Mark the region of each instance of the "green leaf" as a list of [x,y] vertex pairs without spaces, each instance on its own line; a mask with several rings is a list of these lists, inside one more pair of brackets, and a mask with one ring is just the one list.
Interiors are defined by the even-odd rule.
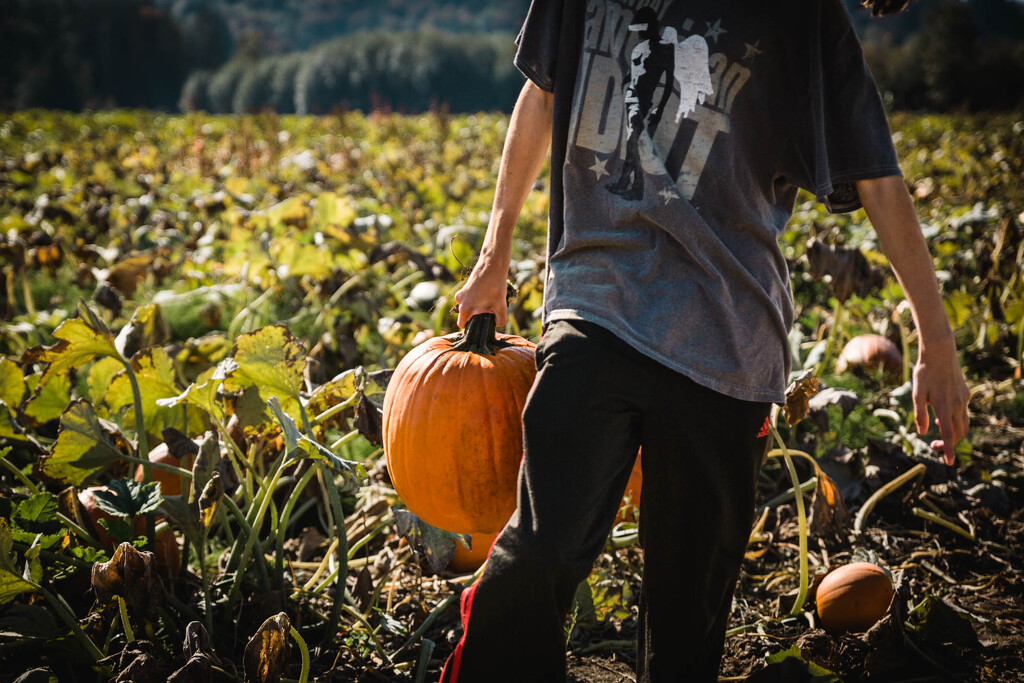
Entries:
[[281,427],[287,455],[294,457],[309,457],[313,459],[326,461],[333,471],[348,474],[350,480],[354,481],[361,464],[344,460],[340,458],[324,446],[300,433],[291,417],[284,413],[276,397],[267,401],[270,408]]
[[290,238],[280,237],[273,241],[270,248],[270,252],[277,264],[279,277],[299,277],[308,275],[321,280],[333,271],[330,253],[313,245],[304,245]]
[[91,404],[80,399],[71,403],[62,415],[56,444],[50,453],[41,457],[38,466],[40,473],[64,483],[81,487],[95,477],[98,473],[119,463],[123,454],[132,454],[132,447],[115,425],[96,416]]
[[196,380],[179,395],[172,397],[156,399],[156,404],[161,407],[172,408],[184,403],[197,407],[206,412],[217,419],[223,418],[224,412],[217,398],[220,388],[228,374],[238,367],[233,358],[227,358],[221,361],[217,365],[202,372]]
[[42,545],[34,545],[25,551],[25,558],[27,565],[27,573],[30,580],[37,585],[43,580],[43,570],[42,563],[40,559],[40,553],[42,549]]
[[129,358],[135,355],[139,351],[146,348],[164,344],[171,340],[171,330],[169,324],[160,307],[156,303],[138,307],[134,312],[130,321],[120,331],[115,340],[115,346],[124,357]]
[[0,358],[0,400],[15,409],[19,407],[27,391],[25,380],[20,366],[8,358]]
[[303,375],[306,363],[304,349],[288,329],[282,325],[266,326],[255,332],[239,336],[236,340],[232,355],[237,366],[230,373],[223,386],[229,391],[239,391],[251,386],[257,387],[261,399],[265,402],[274,396],[279,399],[285,411],[296,418],[300,414],[299,393],[303,385]]
[[132,525],[127,520],[116,517],[98,519],[98,524],[102,527],[113,540],[115,544],[119,544],[123,542],[132,542],[135,538],[135,532]]
[[834,673],[815,663],[805,659],[802,650],[795,645],[787,650],[773,654],[766,659],[769,668],[778,668],[783,676],[778,680],[800,680],[809,683],[841,683],[840,679]]
[[[188,434],[202,433],[204,426],[201,412],[192,406],[168,406],[159,400],[177,398],[180,394],[172,361],[162,348],[156,347],[137,353],[130,362],[139,386],[144,421],[150,443],[159,442],[164,428],[173,428]],[[124,370],[114,377],[104,398],[111,410],[116,412],[126,408],[125,420],[127,424],[135,424],[135,412],[133,394],[129,374]]]
[[6,518],[0,517],[0,605],[6,604],[19,595],[36,591],[37,586],[21,577],[14,569],[14,560],[10,553],[13,543],[12,531]]
[[44,424],[58,418],[67,406],[71,399],[71,381],[66,373],[55,377],[44,385],[41,379],[33,395],[26,404],[23,410],[24,415],[30,418],[40,425]]
[[401,509],[393,509],[397,531],[415,552],[425,557],[433,570],[438,574],[447,567],[455,553],[455,544],[460,535],[437,528],[425,522],[409,510]]
[[133,517],[155,511],[160,505],[162,498],[159,482],[154,481],[146,483],[135,481],[131,479],[115,479],[106,484],[106,490],[100,489],[94,490],[93,494],[97,505],[101,510],[116,517]]
[[85,306],[80,304],[79,313],[88,312],[88,316],[68,320],[60,324],[52,335],[59,340],[57,344],[43,348],[36,347],[25,352],[21,360],[22,365],[38,362],[49,363],[40,381],[40,385],[44,386],[54,377],[64,375],[69,371],[98,356],[121,357],[114,344],[114,339],[104,324]]
[[58,504],[56,496],[45,491],[30,497],[14,506],[11,516],[12,530],[14,540],[29,544],[34,543],[37,536],[42,535],[40,542],[43,547],[48,548],[58,542],[63,535],[64,529],[62,522],[58,518]]
[[115,375],[124,370],[124,366],[118,359],[111,357],[105,357],[96,361],[89,370],[87,379],[88,399],[95,404],[102,401],[110,386]]
[[349,236],[343,230],[352,224],[356,217],[356,213],[347,197],[343,197],[331,192],[323,192],[316,197],[316,209],[315,216],[318,228],[331,235],[345,239]]
[[0,400],[0,439],[6,438],[20,440],[25,440],[26,438],[24,431],[17,423],[7,404],[2,400]]

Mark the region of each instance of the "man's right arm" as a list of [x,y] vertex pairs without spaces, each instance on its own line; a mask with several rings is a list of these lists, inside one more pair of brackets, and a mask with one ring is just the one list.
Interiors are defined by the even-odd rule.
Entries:
[[502,155],[491,216],[479,258],[464,286],[454,297],[459,307],[458,326],[463,328],[474,315],[491,312],[495,314],[497,325],[505,325],[507,312],[506,295],[506,284],[511,257],[513,232],[523,205],[541,169],[551,140],[553,95],[527,80],[519,96],[512,114]]

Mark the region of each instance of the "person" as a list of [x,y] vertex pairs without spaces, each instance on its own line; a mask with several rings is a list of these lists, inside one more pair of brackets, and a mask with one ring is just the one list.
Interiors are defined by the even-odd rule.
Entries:
[[566,673],[565,621],[574,593],[603,547],[640,447],[643,475],[639,525],[644,562],[637,626],[637,681],[716,681],[734,588],[752,521],[756,477],[769,439],[766,423],[773,403],[783,403],[790,367],[787,336],[794,319],[787,264],[777,243],[801,187],[810,191],[834,213],[864,208],[908,300],[920,339],[913,394],[918,430],[927,431],[931,405],[942,435],[933,445],[953,464],[953,447],[968,431],[967,391],[925,241],[900,171],[880,98],[841,0],[772,0],[756,3],[697,0],[533,0],[517,42],[516,64],[528,79],[515,105],[501,159],[493,210],[478,261],[457,297],[459,327],[479,313],[493,313],[503,325],[513,230],[521,207],[551,148],[550,206],[542,337],[537,349],[538,374],[523,413],[524,450],[516,511],[496,540],[481,578],[461,595],[463,635],[442,671],[442,682],[563,681]]

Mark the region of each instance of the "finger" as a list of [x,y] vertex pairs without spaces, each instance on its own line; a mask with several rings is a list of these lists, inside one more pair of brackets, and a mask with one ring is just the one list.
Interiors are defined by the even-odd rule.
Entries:
[[915,413],[915,420],[918,433],[923,434],[928,431],[929,419],[926,400],[915,392],[913,395],[913,401]]
[[942,444],[942,448],[945,458],[946,465],[953,465],[955,461],[955,446],[959,439],[952,426],[953,419],[946,419],[942,420],[937,420],[940,430]]

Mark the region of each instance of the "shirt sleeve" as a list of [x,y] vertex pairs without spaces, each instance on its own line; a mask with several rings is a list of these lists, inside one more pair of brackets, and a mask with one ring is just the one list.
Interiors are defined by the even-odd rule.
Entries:
[[543,90],[553,92],[554,88],[559,37],[561,29],[563,3],[555,0],[532,0],[526,19],[515,41],[518,47],[514,61],[517,68],[530,80]]
[[812,187],[807,187],[834,213],[858,210],[861,205],[854,181],[901,174],[888,123],[877,87],[863,57],[863,53],[846,9],[841,0],[822,0],[816,4],[819,10],[817,50],[812,49],[812,65],[810,103],[813,134],[813,147],[806,160],[813,173]]

